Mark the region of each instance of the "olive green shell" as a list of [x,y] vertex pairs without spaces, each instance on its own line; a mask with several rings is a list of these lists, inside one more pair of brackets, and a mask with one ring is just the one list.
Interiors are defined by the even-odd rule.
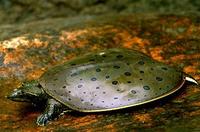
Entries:
[[77,58],[55,67],[49,70],[40,78],[40,82],[45,92],[58,101],[65,105],[74,110],[85,112],[95,112],[113,110],[125,108],[143,104],[159,99],[177,91],[183,84],[185,80],[183,73],[178,71],[175,69],[157,61],[153,60],[149,57],[144,54],[137,51],[125,49],[110,49],[98,52],[93,52]]

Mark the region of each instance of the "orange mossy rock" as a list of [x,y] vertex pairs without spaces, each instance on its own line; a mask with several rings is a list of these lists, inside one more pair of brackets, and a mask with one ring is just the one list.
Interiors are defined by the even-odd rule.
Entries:
[[[176,92],[176,98],[181,99],[181,103],[173,102],[174,98],[173,96],[155,103],[151,106],[147,105],[137,109],[130,109],[123,111],[114,111],[110,113],[86,114],[68,113],[63,117],[43,128],[35,125],[34,118],[39,115],[34,108],[25,104],[10,102],[3,97],[13,89],[19,86],[23,80],[27,80],[38,79],[45,71],[53,66],[57,65],[83,54],[96,50],[119,47],[133,49],[141,51],[157,60],[176,67],[193,76],[198,82],[200,79],[199,64],[200,56],[200,49],[199,45],[200,41],[200,26],[196,23],[197,17],[177,16],[163,15],[147,17],[135,15],[129,15],[123,16],[118,15],[107,18],[109,16],[95,17],[90,17],[85,20],[78,18],[62,18],[28,23],[25,25],[12,25],[6,30],[11,33],[16,31],[19,33],[6,36],[0,33],[0,75],[1,79],[0,108],[0,129],[4,131],[8,130],[12,131],[14,130],[18,131],[22,130],[26,131],[60,131],[64,130],[73,131],[89,131],[97,130],[101,131],[112,130],[130,131],[145,130],[166,130],[171,127],[175,127],[181,125],[182,130],[189,128],[191,130],[197,128],[200,120],[199,109],[200,98],[196,94],[200,94],[198,90],[198,86],[192,86],[186,85],[184,90]],[[25,118],[28,120],[24,120],[26,114],[32,115]]]
[[150,115],[148,114],[137,114],[139,115],[134,115],[134,119],[138,121],[139,122],[144,123],[148,122],[152,122],[152,119]]

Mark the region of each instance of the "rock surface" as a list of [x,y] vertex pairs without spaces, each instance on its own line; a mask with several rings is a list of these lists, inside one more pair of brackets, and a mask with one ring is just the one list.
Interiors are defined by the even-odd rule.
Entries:
[[90,51],[116,47],[123,47],[138,50],[148,55],[157,60],[176,67],[191,75],[200,83],[200,26],[199,17],[193,16],[163,15],[141,14],[139,15],[111,15],[95,17],[93,16],[86,16],[70,18],[65,18],[47,19],[38,21],[0,26],[0,86],[1,90],[0,97],[0,130],[3,131],[135,131],[174,131],[178,130],[191,131],[200,131],[199,123],[200,121],[200,91],[199,86],[186,84],[183,89],[179,91],[174,95],[168,98],[155,102],[151,104],[125,110],[101,113],[93,114],[95,113],[87,114],[74,112],[65,115],[57,120],[52,122],[47,127],[38,127],[35,123],[36,117],[43,111],[28,104],[12,102],[3,97],[17,87],[19,87],[22,81],[27,80],[38,79],[47,69]]

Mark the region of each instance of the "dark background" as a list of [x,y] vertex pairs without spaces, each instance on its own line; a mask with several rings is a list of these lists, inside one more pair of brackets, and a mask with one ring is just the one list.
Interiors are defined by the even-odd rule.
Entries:
[[112,13],[124,14],[131,13],[149,13],[174,14],[200,14],[200,0],[0,0],[0,24],[27,22],[49,18],[64,17],[83,15],[96,15]]

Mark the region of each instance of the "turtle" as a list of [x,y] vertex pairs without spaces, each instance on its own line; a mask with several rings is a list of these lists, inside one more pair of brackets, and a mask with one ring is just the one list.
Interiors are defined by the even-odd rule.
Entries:
[[165,97],[172,94],[181,88],[186,81],[198,84],[196,80],[183,72],[180,71],[175,68],[155,60],[143,53],[132,49],[112,48],[98,51],[94,51],[70,60],[47,70],[39,79],[23,82],[21,86],[9,94],[7,98],[13,101],[25,102],[29,102],[35,105],[41,105],[41,103],[45,104],[45,110],[37,119],[36,123],[41,126],[45,125],[50,121],[56,118],[65,111],[94,112],[100,112],[117,110],[140,105],[148,103]]

